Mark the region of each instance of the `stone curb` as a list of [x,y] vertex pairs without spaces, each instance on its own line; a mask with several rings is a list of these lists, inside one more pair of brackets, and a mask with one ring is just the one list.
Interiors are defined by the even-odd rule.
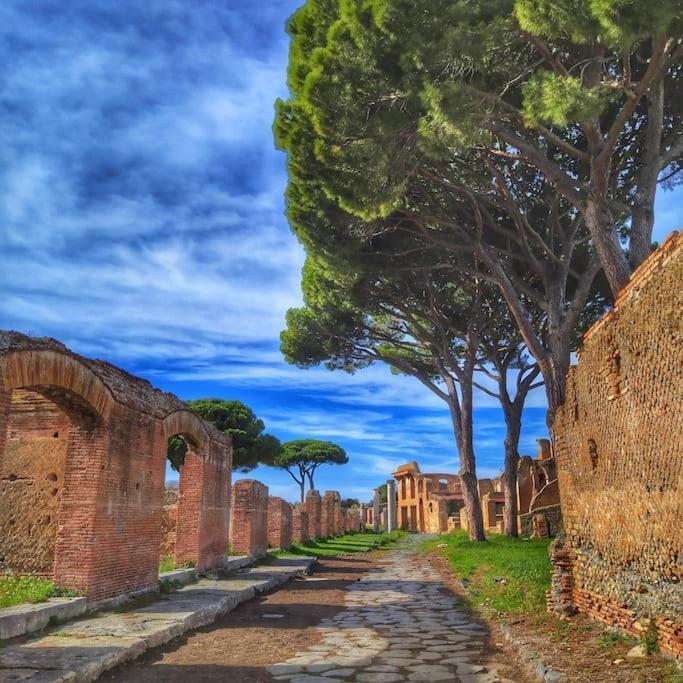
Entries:
[[73,598],[51,598],[44,602],[19,605],[0,609],[0,641],[16,637],[42,629],[50,623],[59,623],[82,615],[87,610],[87,602],[85,597],[77,597]]
[[224,578],[202,579],[197,583],[186,586],[145,607],[121,612],[110,612],[93,618],[77,621],[21,643],[0,648],[0,681],[22,680],[31,683],[91,683],[106,671],[137,658],[150,649],[164,644],[188,631],[207,625],[256,595],[274,589],[297,576],[308,573],[317,560],[313,558],[301,558],[296,560],[284,559]]
[[567,680],[566,675],[562,672],[552,669],[542,661],[540,657],[532,645],[525,640],[513,634],[511,628],[505,623],[497,624],[505,639],[513,645],[520,661],[525,667],[537,680],[549,683],[556,683]]

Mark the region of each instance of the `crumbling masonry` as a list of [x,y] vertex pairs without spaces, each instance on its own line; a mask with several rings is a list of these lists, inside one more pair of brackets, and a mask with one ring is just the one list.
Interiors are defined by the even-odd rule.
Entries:
[[586,333],[578,364],[569,370],[566,401],[555,416],[553,430],[564,530],[553,548],[554,573],[548,606],[559,611],[578,609],[641,638],[651,617],[655,621],[660,649],[683,659],[683,418],[681,403],[683,395],[683,233],[674,233],[634,274],[626,288],[618,296],[613,309]]
[[0,572],[49,576],[60,585],[76,589],[94,601],[157,587],[168,438],[177,434],[189,445],[180,475],[175,550],[176,564],[189,561],[201,569],[219,566],[225,557],[228,540],[228,518],[231,469],[231,439],[191,412],[174,396],[155,389],[147,382],[109,364],[79,356],[54,340],[31,338],[15,332],[0,332]]

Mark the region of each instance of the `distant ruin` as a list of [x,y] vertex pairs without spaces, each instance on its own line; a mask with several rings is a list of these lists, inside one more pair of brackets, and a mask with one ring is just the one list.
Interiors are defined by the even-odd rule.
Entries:
[[680,404],[683,397],[683,233],[674,233],[637,269],[626,288],[619,295],[612,310],[587,332],[577,365],[569,370],[566,401],[556,413],[553,429],[564,531],[553,549],[554,575],[548,603],[556,611],[580,610],[642,638],[648,627],[647,620],[654,617],[660,648],[683,659],[683,411]]

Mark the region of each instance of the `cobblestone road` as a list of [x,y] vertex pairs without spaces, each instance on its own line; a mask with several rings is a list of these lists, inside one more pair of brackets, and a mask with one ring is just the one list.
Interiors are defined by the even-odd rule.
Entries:
[[457,600],[443,592],[443,582],[438,572],[421,556],[411,550],[412,540],[387,554],[386,561],[350,587],[345,598],[346,610],[319,624],[323,640],[285,661],[268,667],[269,672],[277,679],[297,683],[329,683],[334,680],[364,683],[396,683],[404,681],[452,681],[464,683],[513,683],[497,673],[500,663],[481,659],[486,631],[460,610]]

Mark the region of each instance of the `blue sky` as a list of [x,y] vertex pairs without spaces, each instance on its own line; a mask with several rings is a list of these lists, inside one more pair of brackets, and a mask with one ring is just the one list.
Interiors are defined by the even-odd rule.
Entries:
[[[332,439],[348,449],[350,464],[319,471],[317,488],[338,488],[344,496],[364,497],[400,463],[416,458],[425,471],[458,471],[446,406],[411,379],[393,376],[381,366],[351,376],[319,369],[304,371],[285,364],[278,351],[278,338],[286,309],[300,302],[299,278],[304,256],[283,217],[284,157],[273,149],[271,129],[274,99],[283,95],[288,44],[283,25],[300,0],[259,3],[230,0],[100,0],[44,1],[5,0],[0,7],[0,224],[0,327],[59,338],[79,353],[107,359],[186,399],[209,396],[241,399],[253,407],[280,439],[311,437]],[[476,443],[480,476],[494,475],[502,465],[503,419],[491,398],[481,395],[477,412]],[[529,400],[520,451],[535,454],[535,438],[546,435],[543,396],[538,390]],[[659,239],[680,224],[680,192],[660,197],[656,232]],[[266,482],[274,494],[293,500],[298,495],[287,473],[262,467],[249,475]]]

